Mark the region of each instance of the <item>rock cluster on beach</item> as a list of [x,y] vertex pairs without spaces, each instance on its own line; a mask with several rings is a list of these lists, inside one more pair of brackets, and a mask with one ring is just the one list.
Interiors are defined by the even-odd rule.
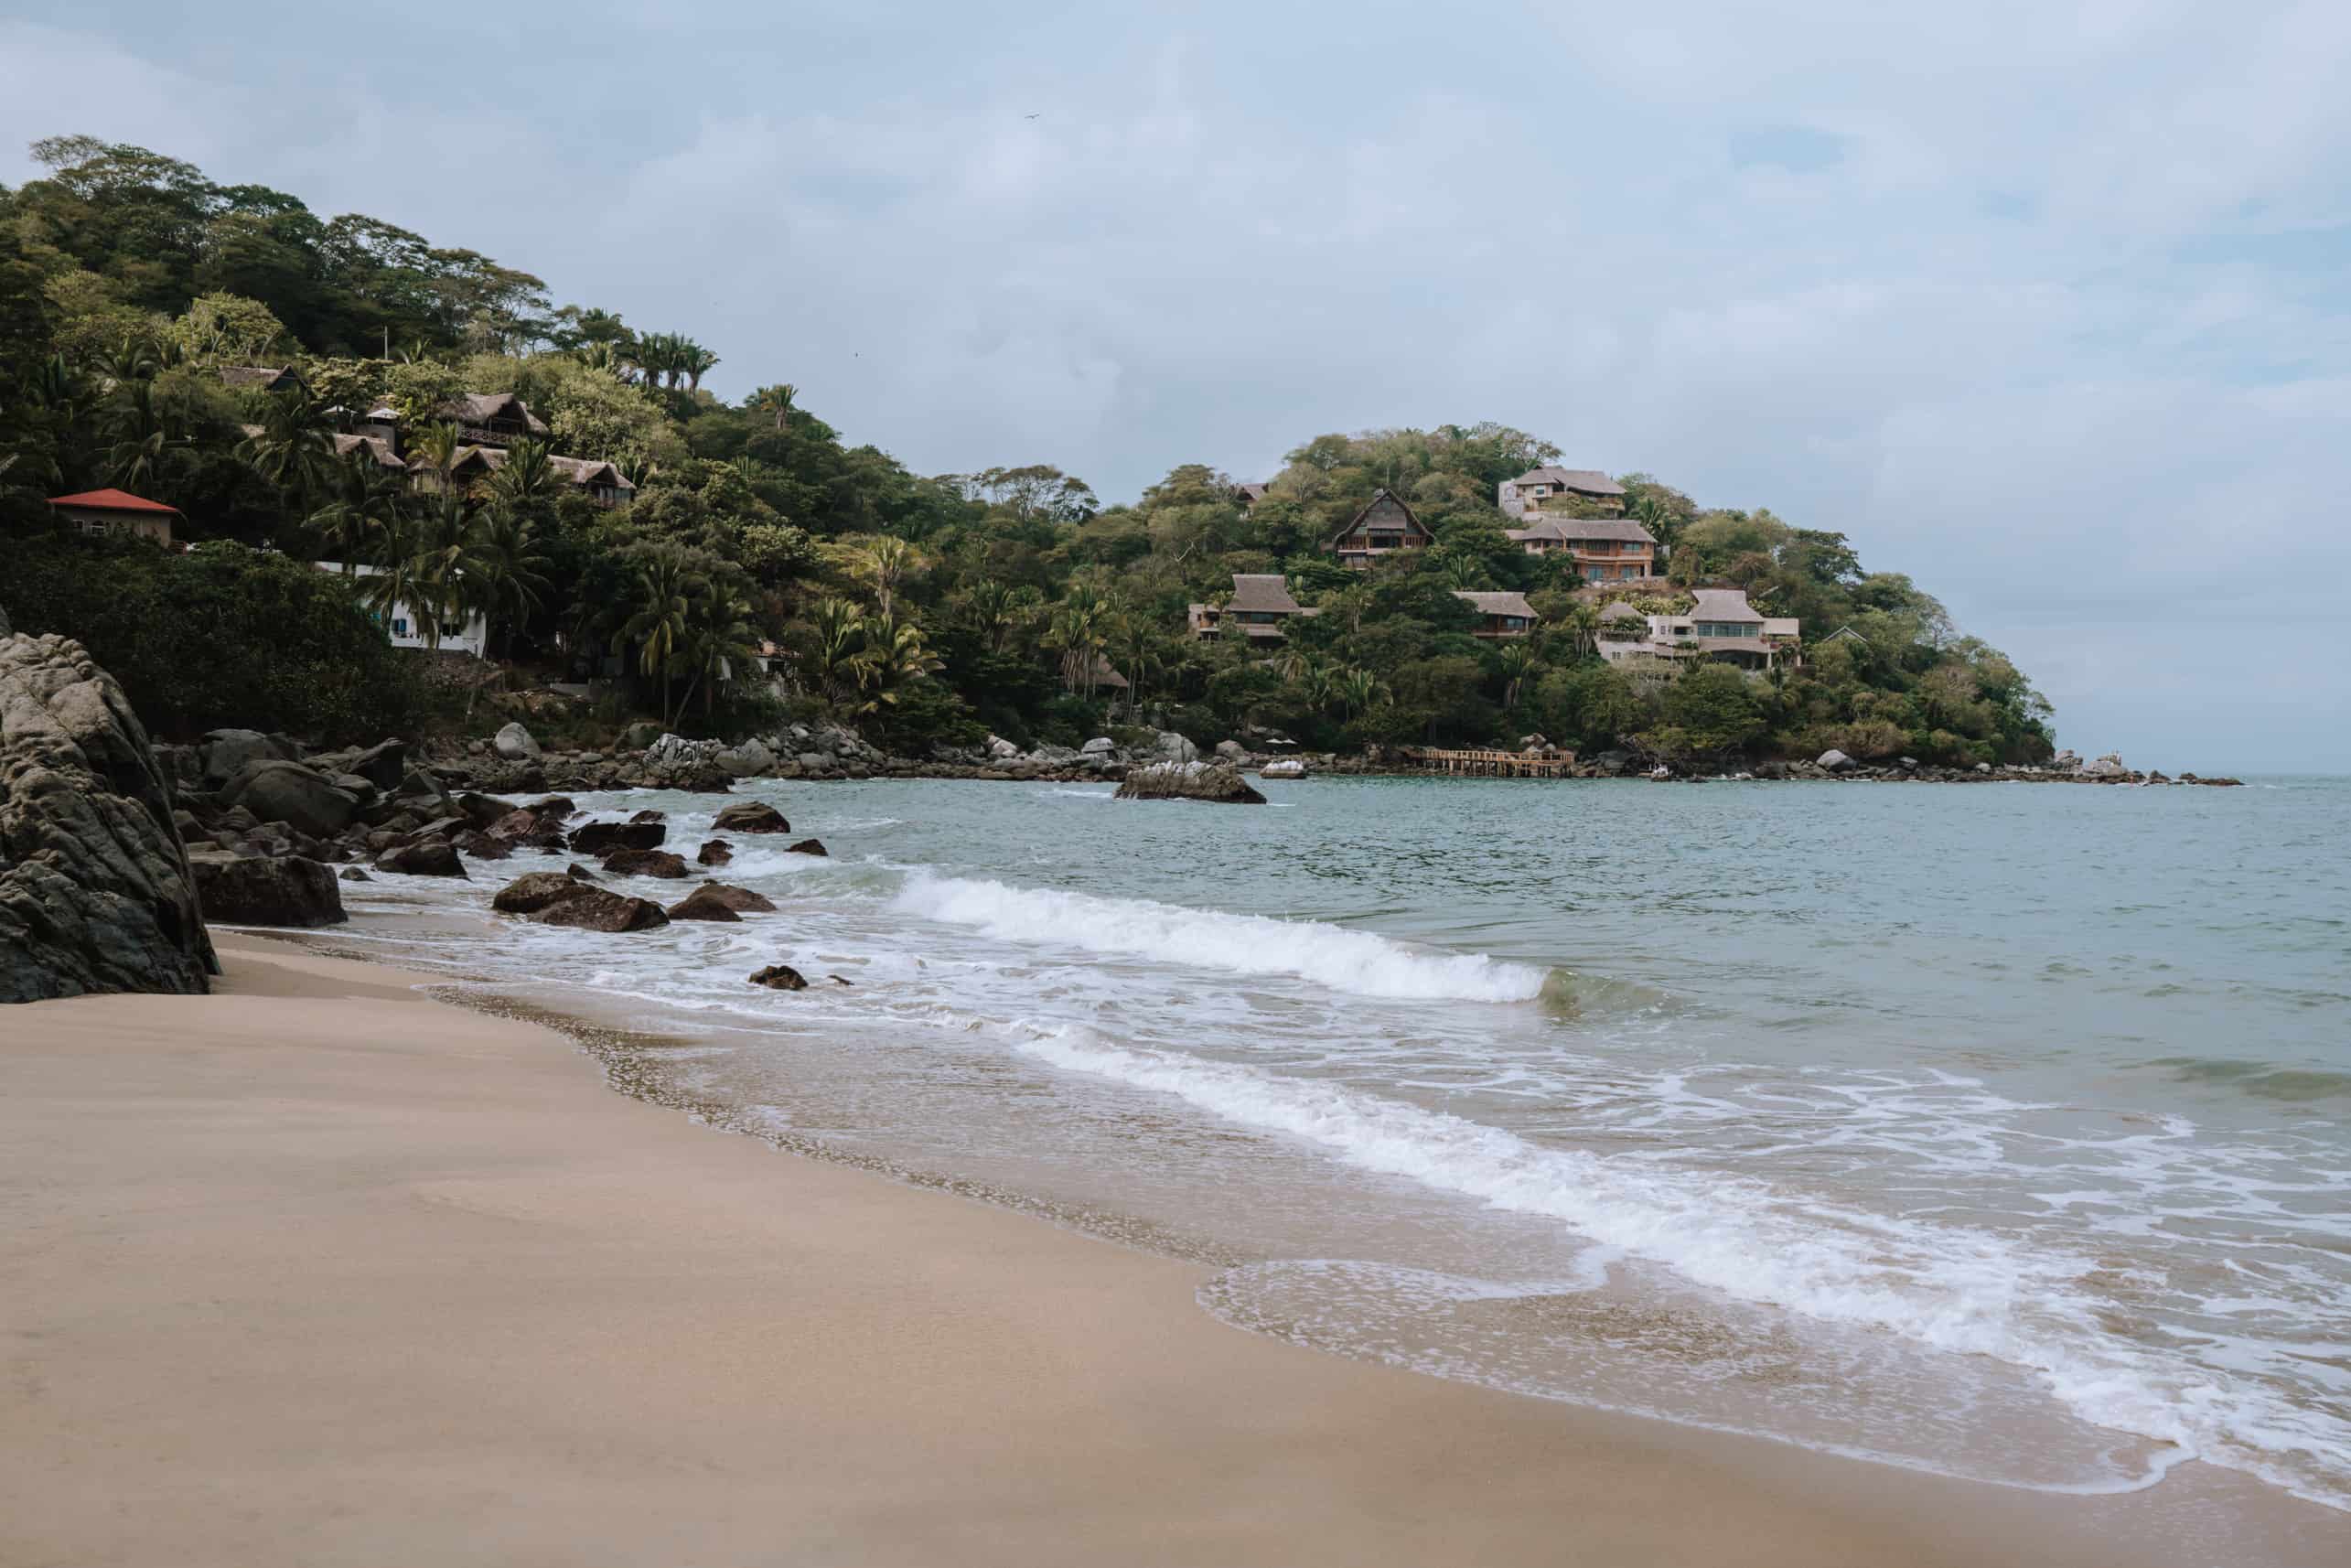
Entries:
[[171,783],[118,683],[70,639],[0,634],[0,1001],[12,1002],[111,992],[203,993],[219,967],[199,914],[196,877],[176,819]]

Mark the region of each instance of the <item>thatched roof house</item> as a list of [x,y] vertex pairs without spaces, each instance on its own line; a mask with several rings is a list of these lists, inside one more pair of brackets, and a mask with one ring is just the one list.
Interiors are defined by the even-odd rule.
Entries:
[[512,392],[467,393],[435,407],[434,418],[456,423],[465,440],[472,444],[505,446],[523,438],[542,439],[549,434],[549,427],[534,414],[524,401]]
[[289,365],[278,367],[252,366],[222,366],[219,372],[223,384],[234,390],[253,389],[267,392],[278,392],[306,386],[295,367]]
[[1605,474],[1595,470],[1570,469],[1548,466],[1537,467],[1498,486],[1498,506],[1507,516],[1515,518],[1540,512],[1545,501],[1575,498],[1611,509],[1621,509],[1625,495],[1623,489]]
[[1424,548],[1433,542],[1433,537],[1402,499],[1381,488],[1337,532],[1326,546],[1338,555],[1341,564],[1360,568],[1368,567],[1373,558],[1403,549]]
[[1455,596],[1467,604],[1482,618],[1473,635],[1487,639],[1511,639],[1528,636],[1540,618],[1521,592],[1486,592],[1455,590]]
[[1218,635],[1228,625],[1240,626],[1252,641],[1276,641],[1283,638],[1283,624],[1294,617],[1312,616],[1316,612],[1300,606],[1288,591],[1284,578],[1277,574],[1233,574],[1233,593],[1223,606],[1197,603],[1190,606],[1189,624],[1195,636],[1204,639]]

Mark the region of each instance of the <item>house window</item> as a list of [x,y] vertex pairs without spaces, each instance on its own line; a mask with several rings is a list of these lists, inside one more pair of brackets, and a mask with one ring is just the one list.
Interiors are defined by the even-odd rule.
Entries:
[[1396,549],[1402,547],[1403,538],[1401,532],[1374,532],[1369,535],[1369,547],[1373,549]]
[[1589,564],[1584,569],[1584,575],[1588,581],[1602,581],[1605,575],[1606,568],[1597,564]]
[[409,623],[405,618],[394,618],[392,624],[392,635],[399,637],[404,637],[409,635]]

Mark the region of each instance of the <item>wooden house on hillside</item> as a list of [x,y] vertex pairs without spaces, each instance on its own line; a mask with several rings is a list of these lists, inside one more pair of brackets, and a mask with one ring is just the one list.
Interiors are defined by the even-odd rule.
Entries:
[[1595,470],[1575,470],[1543,465],[1501,483],[1498,488],[1498,507],[1509,518],[1533,517],[1548,510],[1564,509],[1572,502],[1589,503],[1581,509],[1612,513],[1622,510],[1626,491],[1605,474]]
[[1377,491],[1326,545],[1344,565],[1358,569],[1368,568],[1374,558],[1401,550],[1424,548],[1434,541],[1403,500],[1383,489]]
[[470,445],[504,447],[522,439],[545,439],[550,430],[518,395],[510,392],[467,393],[435,407],[435,419],[456,424],[462,439]]
[[1189,606],[1189,624],[1195,638],[1205,641],[1221,635],[1229,627],[1238,627],[1251,642],[1272,642],[1283,639],[1284,624],[1294,617],[1311,617],[1316,612],[1300,606],[1289,592],[1284,578],[1276,574],[1233,574],[1233,593],[1223,606],[1197,603]]

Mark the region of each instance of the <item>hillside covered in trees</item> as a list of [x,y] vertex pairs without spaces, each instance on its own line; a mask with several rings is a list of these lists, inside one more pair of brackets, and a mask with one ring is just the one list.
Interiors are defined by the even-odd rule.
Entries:
[[[597,308],[554,305],[541,279],[360,215],[320,219],[291,194],[229,184],[146,150],[65,136],[35,145],[48,176],[0,193],[0,596],[21,629],[70,631],[118,669],[152,724],[168,731],[231,722],[356,736],[460,714],[414,683],[367,618],[406,604],[429,632],[486,616],[490,655],[530,678],[617,676],[611,725],[640,715],[716,735],[827,712],[907,753],[985,736],[1074,744],[1115,724],[1158,723],[1205,741],[1268,729],[1315,748],[1508,743],[1530,730],[1591,751],[1620,746],[1680,763],[1826,750],[1952,763],[2041,760],[2052,752],[2049,709],[2010,660],[1955,629],[1939,604],[1903,575],[1865,571],[1852,542],[1755,510],[1707,508],[1650,475],[1622,477],[1629,511],[1667,548],[1672,589],[1735,585],[1766,615],[1801,618],[1802,656],[1754,674],[1703,660],[1639,668],[1596,656],[1608,589],[1507,539],[1496,486],[1562,454],[1542,437],[1490,424],[1313,436],[1249,505],[1227,474],[1183,463],[1132,502],[1104,505],[1084,481],[1042,464],[921,477],[872,445],[851,446],[782,379],[728,404],[702,385],[719,352]],[[189,552],[66,537],[46,497],[112,486],[179,508]],[[1293,620],[1278,648],[1190,635],[1186,606],[1227,597],[1235,574],[1280,574],[1315,617]],[[516,393],[542,424],[488,473],[459,473],[460,435],[445,411],[466,394]],[[1435,542],[1351,572],[1324,546],[1379,489],[1405,499]],[[1530,638],[1482,641],[1456,589],[1524,592],[1541,619]],[[400,468],[349,437],[378,409],[408,434]],[[564,459],[611,464],[621,479],[599,496],[567,479]],[[317,558],[369,565],[364,576],[293,568]],[[274,392],[252,367],[295,368]],[[1648,583],[1635,607],[1675,607]]]

